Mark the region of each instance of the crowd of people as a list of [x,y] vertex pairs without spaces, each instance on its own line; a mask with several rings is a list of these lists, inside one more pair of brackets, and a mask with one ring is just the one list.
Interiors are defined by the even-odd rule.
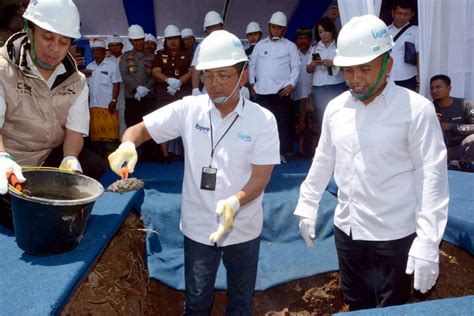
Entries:
[[186,315],[207,315],[211,310],[215,277],[221,259],[227,271],[229,315],[251,315],[263,219],[262,196],[275,164],[287,163],[288,153],[315,158],[303,184],[295,211],[302,237],[310,247],[314,238],[319,203],[328,182],[333,174],[339,189],[334,225],[343,297],[351,310],[403,304],[409,300],[411,288],[410,274],[414,273],[414,288],[424,293],[434,287],[439,271],[439,245],[447,220],[448,191],[446,164],[454,159],[461,170],[470,170],[474,155],[474,108],[471,101],[450,96],[451,83],[449,77],[440,74],[430,79],[432,102],[416,93],[418,78],[418,43],[416,26],[409,23],[416,10],[410,1],[399,1],[392,11],[393,23],[389,26],[373,15],[354,17],[340,29],[336,5],[331,5],[328,16],[320,18],[313,28],[297,29],[295,43],[285,38],[288,23],[286,15],[279,10],[270,15],[267,29],[252,21],[245,27],[249,46],[245,49],[240,39],[226,30],[220,13],[209,11],[204,18],[205,39],[198,44],[191,29],[168,25],[164,30],[164,46],[159,51],[156,37],[146,33],[139,24],[130,25],[127,36],[133,49],[124,52],[124,40],[119,36],[93,39],[90,43],[93,61],[86,65],[81,47],[73,45],[73,40],[81,38],[79,11],[71,0],[37,0],[30,3],[24,13],[25,28],[7,39],[0,52],[0,220],[4,223],[10,219],[7,172],[12,171],[21,183],[23,165],[58,167],[98,178],[103,174],[107,157],[111,169],[119,175],[124,164],[132,173],[138,160],[157,160],[168,164],[177,156],[185,160],[180,227],[184,235]]

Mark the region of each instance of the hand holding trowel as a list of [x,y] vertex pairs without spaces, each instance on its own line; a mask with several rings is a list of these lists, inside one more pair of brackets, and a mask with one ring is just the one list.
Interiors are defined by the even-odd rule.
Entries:
[[128,178],[129,174],[134,172],[134,168],[137,162],[138,157],[134,143],[128,141],[121,144],[108,158],[110,167],[121,179],[115,182],[108,187],[108,191],[113,192],[117,192],[122,193],[130,191],[142,189],[144,186],[144,181],[134,178]]

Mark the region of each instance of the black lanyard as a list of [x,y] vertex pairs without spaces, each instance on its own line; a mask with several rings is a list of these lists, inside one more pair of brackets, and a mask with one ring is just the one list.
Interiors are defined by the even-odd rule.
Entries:
[[[209,166],[211,168],[214,152],[216,148],[220,142],[228,132],[234,124],[238,118],[239,116],[236,112],[236,116],[232,122],[224,133],[218,140],[215,146],[214,147],[213,138],[213,131],[212,124],[211,113],[209,112],[210,127],[211,139],[211,156]],[[242,108],[244,107],[245,101],[244,99],[243,102]]]

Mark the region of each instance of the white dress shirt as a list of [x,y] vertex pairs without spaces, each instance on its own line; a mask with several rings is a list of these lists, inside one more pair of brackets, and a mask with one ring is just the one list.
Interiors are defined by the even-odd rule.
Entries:
[[[186,97],[170,104],[144,117],[145,126],[155,142],[160,143],[182,136],[185,155],[185,167],[183,184],[180,227],[184,235],[199,243],[210,245],[209,235],[218,229],[219,219],[215,212],[217,202],[235,194],[243,188],[250,178],[253,165],[274,165],[280,162],[278,133],[276,121],[272,113],[247,99],[243,102],[241,97],[236,109],[223,119],[207,95]],[[261,234],[263,221],[262,200],[263,193],[258,197],[240,208],[235,217],[233,228],[218,242],[219,246],[225,246],[252,240]],[[216,147],[212,161],[212,167],[217,169],[215,192],[200,189],[202,168],[209,166],[211,159],[211,130],[210,120],[212,120],[212,132],[214,147],[237,116],[235,122]]]
[[277,92],[289,84],[296,86],[300,70],[300,60],[298,50],[294,43],[284,38],[274,41],[267,37],[257,43],[250,57],[250,69],[249,84],[255,84],[254,88],[257,94],[265,95],[279,93]]
[[[391,72],[391,78],[395,81],[400,81],[409,79],[417,75],[417,67],[411,64],[404,62],[405,50],[405,42],[410,42],[414,44],[416,49],[417,54],[419,52],[418,33],[418,26],[413,25],[405,31],[395,42],[395,45],[392,49],[391,56],[394,62]],[[388,27],[389,32],[394,38],[396,35],[405,25],[400,28],[395,27],[393,23]]]
[[94,61],[87,65],[86,69],[91,70],[93,74],[86,80],[89,86],[90,96],[90,107],[107,108],[113,96],[113,84],[116,83],[122,82],[121,76],[118,63],[114,60],[110,58],[105,58],[99,65]]
[[405,237],[416,231],[417,235],[410,251],[410,255],[430,261],[438,261],[438,248],[446,226],[449,196],[446,162],[446,150],[439,122],[431,102],[418,94],[396,85],[390,80],[382,94],[367,106],[352,97],[350,92],[345,92],[331,101],[325,111],[322,126],[322,133],[309,174],[301,186],[299,201],[295,211],[295,215],[316,219],[320,199],[333,172],[338,188],[338,204],[335,211],[334,224],[348,235],[352,233],[353,240],[393,240]]
[[[344,82],[343,73],[339,71],[338,67],[332,67],[334,75],[337,71],[337,76],[330,76],[327,68],[323,66],[317,66],[312,74],[312,85],[317,86],[321,86],[339,84]],[[326,59],[333,60],[336,55],[336,44],[334,40],[327,48],[321,40],[311,48],[311,55],[318,52],[322,60]],[[307,65],[311,64],[312,58],[307,61]]]
[[[89,132],[89,108],[88,104],[89,90],[87,84],[86,84],[76,100],[70,108],[68,114],[65,127],[70,130],[81,133],[85,136],[87,136]],[[29,53],[26,54],[27,65],[33,74],[37,76],[46,83],[49,88],[51,89],[58,75],[65,73],[66,69],[62,63],[55,68],[48,80],[45,80],[33,62]],[[4,90],[2,86],[0,86],[0,128],[3,127],[5,120],[6,107]]]
[[298,51],[300,59],[300,70],[298,80],[295,89],[292,94],[292,100],[298,100],[306,98],[311,93],[312,83],[312,79],[313,75],[307,72],[306,69],[307,62],[311,57],[311,51],[310,49],[304,54],[300,51]]

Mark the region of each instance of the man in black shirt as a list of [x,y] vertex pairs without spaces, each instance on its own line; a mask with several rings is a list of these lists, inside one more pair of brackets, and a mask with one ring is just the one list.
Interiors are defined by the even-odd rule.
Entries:
[[432,97],[436,112],[439,118],[441,126],[443,131],[444,139],[448,152],[448,160],[458,160],[458,168],[464,171],[472,171],[471,163],[474,161],[474,105],[470,100],[466,99],[450,97],[451,85],[451,81],[449,77],[445,75],[436,75],[430,79],[430,93]]

